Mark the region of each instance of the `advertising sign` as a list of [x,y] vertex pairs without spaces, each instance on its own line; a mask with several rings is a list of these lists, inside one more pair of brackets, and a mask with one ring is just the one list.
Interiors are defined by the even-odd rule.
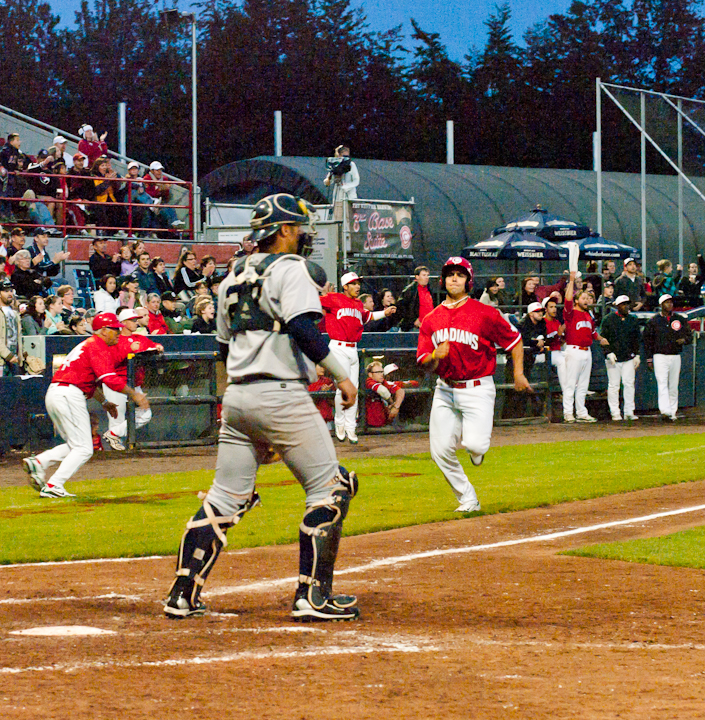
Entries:
[[395,204],[373,201],[355,200],[349,202],[351,254],[356,257],[371,257],[383,259],[401,259],[413,257],[413,243],[412,208],[411,204]]

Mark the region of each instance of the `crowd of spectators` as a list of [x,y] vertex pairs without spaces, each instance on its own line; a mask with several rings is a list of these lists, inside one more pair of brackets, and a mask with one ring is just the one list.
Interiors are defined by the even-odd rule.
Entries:
[[108,152],[105,133],[99,137],[90,125],[84,125],[78,130],[81,137],[77,152],[72,155],[66,151],[67,140],[60,135],[56,136],[51,147],[41,150],[34,156],[24,154],[21,149],[21,139],[18,133],[9,133],[0,152],[0,222],[15,224],[23,222],[48,228],[49,233],[59,233],[57,226],[68,225],[75,233],[124,236],[133,227],[141,236],[166,237],[177,234],[186,224],[177,217],[171,201],[171,185],[164,175],[164,167],[157,159],[145,167],[134,161],[129,163],[126,174],[121,177],[113,167]]

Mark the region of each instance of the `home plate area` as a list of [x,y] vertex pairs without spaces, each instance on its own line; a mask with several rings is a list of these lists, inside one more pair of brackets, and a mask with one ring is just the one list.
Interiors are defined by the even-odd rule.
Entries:
[[521,512],[475,518],[342,539],[335,590],[358,595],[362,616],[360,622],[300,625],[289,620],[298,546],[259,548],[222,554],[203,595],[211,611],[203,617],[177,621],[164,619],[160,608],[174,570],[174,558],[152,558],[121,563],[102,562],[0,567],[0,718],[75,718],[136,720],[213,715],[224,718],[479,718],[701,718],[705,661],[704,584],[701,571],[564,556],[560,552],[589,543],[655,536],[705,523],[701,482]]

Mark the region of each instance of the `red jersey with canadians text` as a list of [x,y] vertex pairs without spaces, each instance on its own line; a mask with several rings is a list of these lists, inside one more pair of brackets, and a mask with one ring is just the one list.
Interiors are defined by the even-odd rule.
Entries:
[[547,333],[546,339],[548,344],[549,351],[560,351],[563,343],[563,338],[559,335],[559,331],[561,323],[557,318],[546,318],[545,322]]
[[322,307],[325,313],[325,329],[331,339],[344,342],[356,343],[360,340],[363,330],[363,325],[372,319],[372,313],[364,308],[361,301],[349,297],[343,293],[330,293],[320,298]]
[[597,333],[595,320],[589,312],[576,309],[572,300],[565,300],[563,315],[565,326],[565,342],[569,345],[575,345],[586,348],[590,348]]
[[102,383],[119,393],[126,386],[126,380],[116,371],[116,363],[111,349],[100,336],[95,335],[82,342],[71,350],[63,364],[53,375],[52,382],[77,386],[84,394],[88,398],[92,397],[97,386]]
[[450,351],[448,356],[440,360],[436,371],[443,379],[456,381],[471,380],[493,375],[496,367],[496,344],[508,351],[521,341],[521,335],[496,308],[481,303],[473,299],[469,299],[455,308],[441,304],[425,317],[421,325],[418,342],[417,362],[422,362],[437,346],[446,341],[450,341]]
[[[127,361],[129,355],[157,349],[157,344],[142,335],[135,334],[130,336],[121,334],[117,344],[109,349],[112,351],[117,373],[126,381],[127,379]],[[144,368],[140,367],[136,369],[135,380],[135,386],[141,386],[144,379],[145,373]]]

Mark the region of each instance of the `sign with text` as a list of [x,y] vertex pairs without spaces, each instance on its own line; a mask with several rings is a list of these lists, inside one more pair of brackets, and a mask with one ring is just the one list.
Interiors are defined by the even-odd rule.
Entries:
[[349,201],[350,241],[351,253],[355,256],[393,259],[413,257],[412,205],[408,204],[393,204],[381,202],[356,201]]

